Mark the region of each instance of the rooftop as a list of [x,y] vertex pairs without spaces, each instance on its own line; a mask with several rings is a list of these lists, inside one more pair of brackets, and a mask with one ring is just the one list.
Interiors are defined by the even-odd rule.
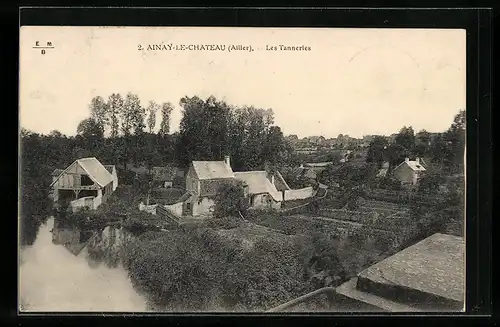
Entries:
[[98,184],[103,187],[112,182],[112,176],[104,166],[94,157],[88,158],[83,158],[76,160],[80,165],[88,174],[91,179]]
[[417,171],[424,171],[426,170],[423,165],[420,161],[405,160],[402,164],[406,163],[412,170]]
[[106,168],[94,157],[87,158],[82,158],[76,160],[63,171],[59,175],[57,179],[50,185],[54,185],[61,175],[72,166],[75,164],[79,164],[93,181],[102,187],[108,185],[112,180],[112,176]]
[[64,170],[65,169],[55,169],[52,173],[51,175],[56,177],[60,175]]
[[195,171],[199,179],[215,179],[234,178],[234,174],[230,166],[223,161],[193,161],[192,164]]
[[244,172],[238,172],[234,173],[235,178],[239,180],[244,181],[248,186],[248,190],[249,194],[258,194],[267,193],[271,194],[276,201],[283,201],[282,195],[270,181],[267,177],[267,171],[246,171]]
[[114,169],[115,169],[115,166],[113,165],[104,165],[104,166],[109,173],[112,174]]

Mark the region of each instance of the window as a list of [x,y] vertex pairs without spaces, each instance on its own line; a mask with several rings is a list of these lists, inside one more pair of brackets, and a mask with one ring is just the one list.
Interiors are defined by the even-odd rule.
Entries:
[[90,186],[94,184],[94,183],[90,178],[88,175],[81,175],[81,185],[84,186]]
[[186,208],[187,210],[191,210],[191,203],[186,203]]

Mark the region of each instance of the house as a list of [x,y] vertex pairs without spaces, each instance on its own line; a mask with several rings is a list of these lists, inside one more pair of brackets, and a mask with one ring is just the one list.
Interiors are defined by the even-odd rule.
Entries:
[[275,185],[275,175],[270,175],[265,171],[247,171],[243,172],[234,172],[235,179],[243,182],[249,189],[245,192],[249,198],[249,204],[251,208],[260,209],[268,209],[266,208],[280,209],[283,198],[283,193],[278,190]]
[[274,174],[270,174],[265,171],[259,171],[233,172],[230,163],[230,157],[226,156],[224,161],[194,161],[192,162],[186,175],[186,196],[183,200],[182,214],[185,216],[204,216],[210,214],[213,210],[215,203],[214,199],[220,187],[226,183],[232,183],[243,182],[245,195],[249,201],[250,207],[255,208],[272,208],[279,209],[284,197],[283,192],[292,191],[288,186],[279,172]]
[[173,186],[174,180],[177,176],[177,172],[178,170],[174,167],[168,166],[164,166],[162,167],[153,167],[152,170],[153,179],[154,183],[161,186],[162,187],[168,188]]
[[417,158],[413,161],[406,157],[405,160],[393,170],[394,177],[404,184],[409,185],[416,185],[423,174],[426,170],[420,162],[420,158]]
[[186,191],[192,194],[184,203],[183,211],[184,215],[195,216],[205,215],[211,213],[215,204],[214,198],[219,188],[225,183],[235,183],[234,174],[230,165],[230,159],[227,155],[224,161],[193,161],[190,166],[186,175]]
[[336,288],[336,292],[338,296],[337,303],[341,304],[344,300],[353,301],[373,308],[377,311],[397,312],[464,311],[465,269],[465,246],[463,237],[437,233],[373,265],[362,271],[354,278]]
[[115,177],[94,157],[90,157],[76,160],[59,174],[50,185],[54,192],[53,200],[56,202],[63,200],[70,201],[71,207],[75,210],[82,207],[87,207],[91,209],[96,209],[100,204],[105,203],[111,194],[116,188],[114,184]]
[[113,182],[113,191],[115,191],[118,185],[118,180],[117,173],[115,165],[104,165],[104,166],[112,176]]

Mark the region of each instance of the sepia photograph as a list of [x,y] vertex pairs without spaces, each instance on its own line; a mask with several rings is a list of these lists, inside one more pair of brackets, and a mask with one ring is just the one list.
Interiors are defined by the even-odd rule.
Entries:
[[235,313],[464,312],[465,303],[466,30],[456,29],[184,27],[22,26],[19,34],[19,198],[18,309],[20,313],[69,312]]

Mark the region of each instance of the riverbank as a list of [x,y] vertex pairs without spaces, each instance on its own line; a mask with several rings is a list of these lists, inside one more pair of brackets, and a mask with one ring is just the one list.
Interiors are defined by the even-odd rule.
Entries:
[[76,311],[81,312],[100,312],[104,311],[115,312],[125,311],[144,312],[147,308],[145,299],[134,290],[129,280],[127,271],[120,267],[114,268],[109,268],[104,265],[99,265],[95,267],[90,266],[85,253],[75,256],[62,245],[56,245],[52,243],[52,235],[50,231],[53,227],[53,219],[49,219],[46,224],[42,225],[32,246],[26,247],[22,250],[21,256],[22,260],[19,270],[20,302],[23,306],[23,312],[45,312],[49,311],[66,312]]

